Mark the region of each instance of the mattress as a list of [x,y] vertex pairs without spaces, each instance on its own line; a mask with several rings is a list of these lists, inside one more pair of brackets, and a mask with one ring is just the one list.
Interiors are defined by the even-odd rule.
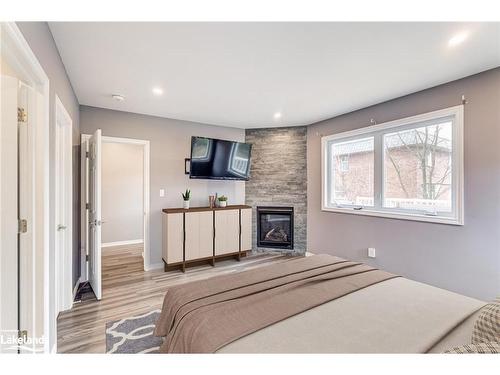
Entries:
[[413,353],[442,352],[452,347],[469,343],[475,318],[485,303],[481,301],[428,285],[404,278],[395,278],[367,287],[281,321],[236,340],[219,349],[216,353]]

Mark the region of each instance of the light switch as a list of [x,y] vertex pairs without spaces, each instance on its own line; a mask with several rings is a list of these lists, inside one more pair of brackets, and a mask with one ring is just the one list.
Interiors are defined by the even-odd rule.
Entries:
[[373,258],[377,257],[376,256],[376,249],[374,248],[368,248],[368,257]]
[[165,189],[160,189],[159,195],[161,196],[159,197],[164,197],[165,195]]

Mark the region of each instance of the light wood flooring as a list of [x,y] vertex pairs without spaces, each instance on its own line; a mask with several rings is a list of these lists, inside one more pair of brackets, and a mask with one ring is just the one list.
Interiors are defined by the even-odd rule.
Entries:
[[241,263],[234,260],[220,261],[213,267],[209,265],[187,268],[185,275],[180,271],[163,272],[163,270],[143,271],[142,245],[131,245],[111,247],[103,249],[102,266],[102,297],[101,301],[85,298],[81,303],[75,303],[71,310],[61,313],[58,318],[58,353],[105,353],[105,323],[116,320],[141,314],[161,307],[165,293],[169,286],[209,277],[218,274],[234,272],[266,264],[285,261],[290,258],[283,256],[258,254],[242,258]]

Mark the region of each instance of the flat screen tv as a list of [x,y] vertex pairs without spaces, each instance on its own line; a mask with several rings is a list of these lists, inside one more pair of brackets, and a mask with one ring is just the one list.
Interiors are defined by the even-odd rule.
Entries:
[[241,180],[248,180],[249,176],[251,151],[251,144],[201,137],[192,137],[191,144],[190,178],[195,179]]

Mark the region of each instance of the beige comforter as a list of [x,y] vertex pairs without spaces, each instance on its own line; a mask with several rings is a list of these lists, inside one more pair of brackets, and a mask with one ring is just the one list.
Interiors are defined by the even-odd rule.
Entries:
[[216,353],[428,353],[441,353],[451,348],[470,343],[474,323],[485,302],[401,277],[378,283],[336,299],[267,327],[234,341],[219,349]]
[[155,329],[155,336],[164,336],[164,343],[160,349],[162,352],[179,353],[203,353],[214,352],[226,345],[252,333],[328,302],[375,284],[398,277],[366,265],[327,255],[315,255],[278,264],[258,268],[234,274],[224,275],[171,288],[166,294],[161,314]]

